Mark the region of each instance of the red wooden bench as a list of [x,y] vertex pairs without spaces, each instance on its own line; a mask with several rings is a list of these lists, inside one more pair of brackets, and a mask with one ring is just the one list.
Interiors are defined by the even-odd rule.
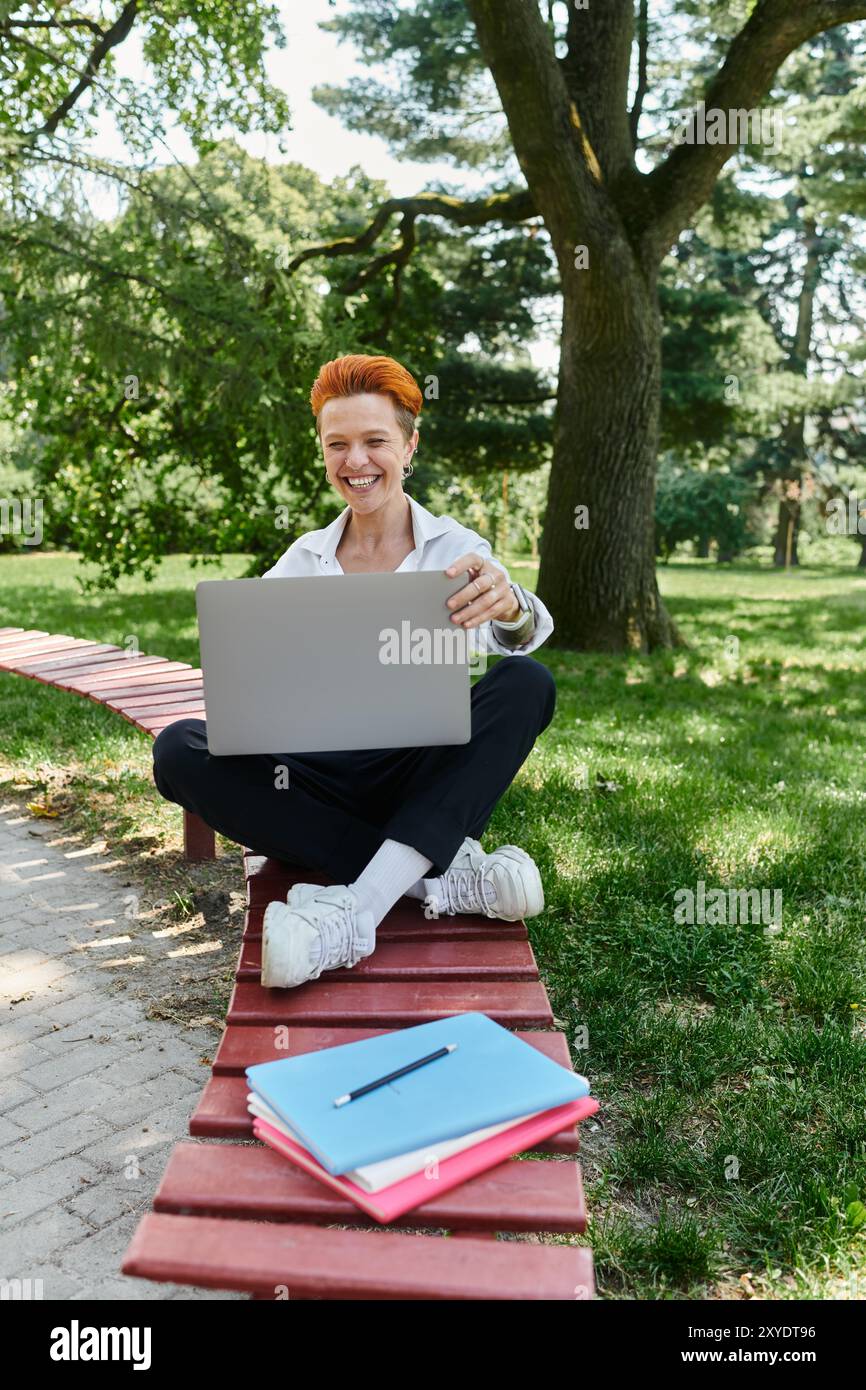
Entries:
[[[204,717],[202,672],[188,664],[136,653],[107,644],[43,632],[0,627],[0,669],[85,696],[107,706],[145,732],[155,735],[164,727],[185,716]],[[214,832],[198,817],[184,810],[184,851],[189,860],[212,859],[215,854]]]
[[[143,1216],[124,1259],[123,1273],[153,1280],[243,1291],[258,1298],[581,1300],[594,1295],[592,1253],[572,1243],[520,1239],[528,1235],[572,1236],[586,1225],[576,1127],[555,1135],[530,1157],[512,1159],[381,1229],[350,1203],[264,1146],[253,1144],[244,1068],[254,1063],[344,1043],[468,1010],[482,1011],[561,1064],[572,1067],[566,1039],[555,1024],[524,925],[463,916],[428,922],[415,902],[401,900],[381,925],[374,957],[293,990],[266,990],[259,983],[262,915],[267,901],[284,895],[294,880],[327,881],[322,877],[244,852],[247,903],[245,928],[227,1022],[207,1084],[189,1125],[192,1137],[222,1142],[181,1142],[173,1150],[154,1199],[153,1212]],[[104,702],[151,734],[184,715],[203,715],[200,673],[180,663],[124,654],[119,648],[0,628],[0,666]],[[194,825],[188,840],[201,858],[208,838]]]

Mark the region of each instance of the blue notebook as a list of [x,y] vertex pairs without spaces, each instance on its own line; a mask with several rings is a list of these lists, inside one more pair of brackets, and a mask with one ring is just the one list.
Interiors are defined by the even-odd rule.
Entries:
[[[356,1042],[249,1067],[245,1072],[251,1088],[291,1127],[328,1172],[335,1175],[511,1119],[558,1106],[590,1094],[587,1079],[559,1065],[480,1012],[469,1012]],[[333,1100],[448,1044],[457,1043],[457,1050],[338,1108]]]

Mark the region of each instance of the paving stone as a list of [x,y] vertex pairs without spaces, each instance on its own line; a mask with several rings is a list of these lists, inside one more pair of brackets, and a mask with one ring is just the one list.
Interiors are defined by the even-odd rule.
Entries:
[[54,1023],[64,1026],[90,1019],[99,1010],[99,994],[96,980],[90,982],[83,979],[77,979],[67,998],[51,1000],[49,1015],[49,1029]]
[[128,1032],[130,1025],[128,1018],[114,1011],[113,1006],[107,1005],[103,1008],[94,1008],[75,1022],[58,1026],[48,1022],[46,1031],[38,1035],[38,1045],[48,1057],[56,1057],[64,1054],[70,1046],[76,1046],[83,1042],[95,1042],[99,1037],[109,1036],[113,1042],[126,1048],[130,1047]]
[[0,1018],[11,1017],[22,1020],[34,1017],[52,1023],[56,1011],[75,999],[80,1018],[87,1013],[87,994],[92,994],[94,986],[78,972],[69,971],[66,975],[43,988],[27,987],[12,995],[16,1002],[11,1004],[8,994],[6,999],[0,999]]
[[4,966],[3,978],[0,982],[0,995],[11,997],[31,991],[40,991],[70,973],[72,966],[66,961],[58,957],[53,959],[43,959],[29,963],[22,963],[22,956],[33,954],[28,952],[18,956],[14,955],[10,958],[13,963],[9,970]]
[[52,1024],[44,1012],[21,1014],[18,1010],[7,1005],[6,1009],[0,1008],[0,1072],[2,1072],[3,1053],[26,1042],[36,1042],[42,1047],[42,1039],[51,1034]]
[[11,1145],[25,1137],[29,1132],[26,1125],[22,1126],[7,1117],[0,1116],[0,1152],[6,1145]]
[[150,930],[126,918],[128,886],[111,856],[66,858],[66,849],[83,847],[49,827],[32,834],[33,825],[11,805],[0,823],[0,1279],[43,1279],[43,1298],[59,1300],[186,1301],[238,1299],[245,1295],[124,1278],[118,1269],[141,1215],[149,1209],[172,1146],[188,1134],[188,1122],[209,1073],[198,1061],[203,1052],[212,1055],[219,1041],[216,1030],[181,1030],[174,1024],[145,1017],[146,1003],[120,987],[137,972],[101,969],[102,947],[81,949],[75,944],[100,940],[89,923],[115,918],[103,935],[130,935],[132,941],[105,948],[106,955],[144,955],[143,969],[165,963],[165,942],[154,943]]
[[23,1078],[38,1091],[47,1091],[67,1084],[76,1078],[92,1073],[109,1072],[116,1059],[116,1054],[109,1044],[85,1041],[72,1046],[60,1056],[50,1058],[22,1073]]
[[25,1278],[35,1273],[34,1267],[39,1261],[56,1259],[56,1253],[78,1241],[89,1233],[89,1227],[79,1216],[56,1209],[49,1209],[17,1227],[0,1233],[0,1272],[4,1278]]
[[0,1114],[33,1099],[35,1093],[32,1087],[28,1086],[22,1079],[12,1076],[0,1081]]
[[94,1227],[100,1228],[120,1218],[139,1218],[149,1207],[149,1182],[146,1186],[141,1179],[129,1181],[121,1174],[116,1174],[102,1181],[82,1187],[78,1195],[65,1202],[65,1209],[74,1212]]
[[35,1068],[48,1059],[48,1055],[36,1042],[28,1041],[13,1046],[0,1053],[0,1078],[5,1079],[13,1076],[22,1077],[24,1072],[31,1068]]
[[141,1123],[133,1125],[122,1131],[101,1136],[85,1146],[81,1152],[90,1161],[116,1172],[121,1171],[134,1160],[140,1169],[153,1180],[154,1191],[169,1152],[179,1137],[186,1137],[189,1109],[184,1103],[172,1113],[168,1124],[162,1124],[157,1120],[158,1111],[144,1117]]
[[20,1126],[33,1135],[49,1125],[55,1125],[75,1115],[95,1112],[110,1115],[112,1122],[117,1123],[114,1107],[118,1097],[117,1088],[95,1076],[79,1077],[62,1088],[61,1096],[56,1096],[51,1092],[44,1092],[5,1115],[14,1124]]
[[103,1118],[91,1115],[76,1115],[58,1125],[44,1129],[38,1134],[14,1144],[4,1146],[0,1151],[0,1163],[13,1174],[36,1173],[47,1164],[58,1159],[84,1150],[109,1131],[109,1126]]
[[[170,1050],[159,1052],[155,1044],[145,1051],[141,1051],[124,1059],[122,1072],[119,1074],[117,1084],[129,1087],[149,1082],[160,1076],[180,1063],[189,1060],[189,1055],[177,1059]],[[202,1088],[207,1078],[206,1074],[202,1081]]]
[[64,1159],[50,1165],[37,1174],[10,1180],[4,1187],[0,1196],[0,1232],[4,1232],[22,1220],[26,1220],[37,1212],[65,1201],[67,1206],[70,1195],[99,1184],[100,1174],[96,1166],[78,1157]]

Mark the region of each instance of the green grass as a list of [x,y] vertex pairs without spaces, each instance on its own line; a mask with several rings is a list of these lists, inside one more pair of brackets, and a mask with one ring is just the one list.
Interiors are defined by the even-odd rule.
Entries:
[[[601,1289],[621,1298],[866,1296],[866,1236],[858,1203],[866,1200],[866,985],[864,979],[866,752],[866,577],[851,569],[806,569],[788,576],[747,564],[680,563],[661,570],[661,585],[690,647],[649,657],[588,656],[541,650],[559,682],[558,714],[498,808],[485,839],[523,844],[542,866],[549,906],[530,926],[533,943],[555,1010],[602,1105],[597,1129],[584,1125],[584,1171]],[[95,705],[8,676],[0,678],[0,776],[49,789],[56,785],[79,820],[177,855],[180,815],[160,802],[149,780],[149,741]],[[195,661],[194,574],[181,556],[170,559],[151,589],[126,581],[116,596],[82,599],[75,588],[73,556],[0,556],[0,622],[122,642],[135,634],[142,650]],[[768,932],[762,924],[682,926],[674,920],[674,894],[702,880],[710,887],[781,889],[782,929]],[[209,573],[242,572],[240,557]],[[532,586],[532,572],[515,567],[515,577]]]

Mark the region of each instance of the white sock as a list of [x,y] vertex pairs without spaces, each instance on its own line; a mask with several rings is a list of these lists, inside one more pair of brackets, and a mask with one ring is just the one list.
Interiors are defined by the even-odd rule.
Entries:
[[431,897],[438,904],[439,910],[443,910],[444,906],[443,889],[443,883],[441,877],[419,879],[417,883],[405,891],[405,896],[424,901]]
[[[443,876],[429,878],[423,878],[405,890],[405,896],[425,902],[430,898],[437,906],[439,911],[444,911],[447,906]],[[485,888],[485,898],[489,903],[495,895],[495,891],[489,883]]]
[[388,839],[382,846],[357,879],[350,886],[366,908],[372,912],[377,926],[397,901],[432,867],[432,862],[410,846]]
[[429,879],[422,878],[405,891],[405,896],[424,901],[431,895],[438,898],[443,888],[441,877]]

